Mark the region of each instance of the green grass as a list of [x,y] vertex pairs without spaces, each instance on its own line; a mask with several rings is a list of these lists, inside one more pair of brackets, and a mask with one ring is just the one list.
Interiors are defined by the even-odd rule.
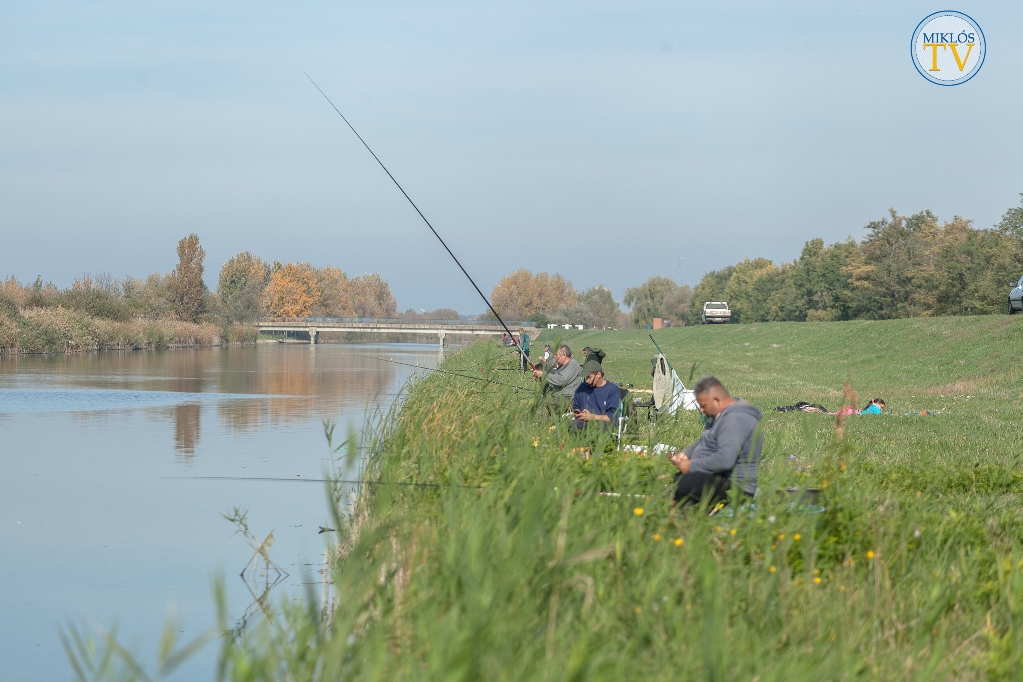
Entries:
[[[788,323],[657,330],[655,336],[681,375],[714,373],[734,392],[764,409],[766,442],[757,504],[709,516],[704,509],[673,510],[666,490],[673,470],[663,458],[630,456],[599,447],[586,460],[563,422],[538,409],[532,384],[512,371],[480,375],[521,383],[522,391],[435,373],[412,384],[398,411],[385,418],[373,444],[369,477],[390,481],[456,484],[437,488],[377,485],[342,524],[336,572],[337,607],[324,622],[315,598],[282,603],[276,619],[224,643],[224,677],[232,680],[395,679],[681,679],[730,680],[1017,679],[1023,660],[1023,556],[1015,546],[1023,540],[1019,351],[1023,322],[1016,318],[978,317],[876,322]],[[603,347],[610,378],[648,388],[653,347],[644,331],[576,332],[563,337],[574,348]],[[803,400],[839,407],[845,381],[865,400],[881,395],[895,413],[934,411],[932,416],[849,417],[839,438],[834,416],[772,412],[770,408]],[[690,412],[676,421],[642,426],[636,439],[684,445],[699,435],[700,421]],[[444,368],[465,372],[515,362],[487,342],[452,355]],[[822,514],[795,507],[778,491],[788,485],[819,486]],[[544,333],[536,344],[558,340]]]

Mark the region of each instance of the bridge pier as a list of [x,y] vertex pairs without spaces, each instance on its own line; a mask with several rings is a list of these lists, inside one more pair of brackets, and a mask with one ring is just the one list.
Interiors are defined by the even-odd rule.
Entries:
[[439,342],[439,346],[442,350],[444,348],[446,332],[442,330],[438,332]]
[[317,341],[318,330],[315,328],[309,328],[310,344],[312,345],[316,345]]

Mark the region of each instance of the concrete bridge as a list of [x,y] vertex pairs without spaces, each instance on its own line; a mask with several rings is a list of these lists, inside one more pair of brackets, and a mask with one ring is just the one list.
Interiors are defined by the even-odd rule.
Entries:
[[[308,334],[311,344],[316,344],[318,333],[325,332],[390,333],[413,334],[434,334],[438,336],[439,345],[443,348],[447,334],[478,336],[502,336],[506,333],[499,323],[487,320],[449,321],[434,321],[397,319],[347,318],[264,318],[255,325],[260,332],[296,332]],[[530,323],[515,321],[506,323],[515,334],[522,326],[531,339],[535,338],[539,330]]]

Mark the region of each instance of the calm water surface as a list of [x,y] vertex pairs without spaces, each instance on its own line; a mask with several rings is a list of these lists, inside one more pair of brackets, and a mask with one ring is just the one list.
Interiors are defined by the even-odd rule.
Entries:
[[[362,430],[368,414],[386,407],[414,369],[355,355],[373,355],[434,368],[440,358],[436,346],[406,344],[321,346],[271,344],[252,347],[0,359],[0,656],[5,680],[60,680],[72,677],[56,631],[61,623],[119,625],[120,638],[146,661],[153,661],[159,631],[168,612],[183,618],[181,637],[194,636],[215,622],[210,579],[223,575],[231,618],[241,619],[253,610],[253,594],[239,575],[253,551],[222,516],[236,506],[248,509],[250,528],[259,537],[275,532],[271,557],[290,574],[271,594],[298,596],[308,582],[319,583],[325,539],[317,527],[331,525],[323,483],[195,479],[206,476],[320,478],[332,464],[320,421],[328,417],[340,423],[334,439]],[[174,679],[212,679],[218,644],[214,643],[177,673]]]

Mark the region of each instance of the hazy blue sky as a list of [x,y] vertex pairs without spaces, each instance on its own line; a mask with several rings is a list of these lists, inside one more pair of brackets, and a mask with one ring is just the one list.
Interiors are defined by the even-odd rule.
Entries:
[[[381,170],[301,73],[307,69],[362,133],[487,292],[502,276],[519,267],[565,274],[579,289],[601,283],[621,292],[659,273],[694,285],[704,272],[753,256],[791,261],[807,239],[843,240],[893,207],[907,213],[929,208],[945,219],[960,214],[990,227],[1022,192],[1023,6],[1012,3],[905,2],[641,3],[131,2],[36,2],[0,4],[0,276],[51,279],[62,287],[83,271],[140,276],[174,267],[176,240],[197,231],[207,252],[207,282],[214,287],[221,262],[244,248],[266,258],[338,265],[352,276],[377,270],[391,283],[401,308],[451,306],[462,312],[480,312],[484,306]],[[988,39],[987,63],[972,81],[957,87],[934,86],[917,73],[910,59],[910,35],[923,16],[940,9],[958,9],[978,20]]]

